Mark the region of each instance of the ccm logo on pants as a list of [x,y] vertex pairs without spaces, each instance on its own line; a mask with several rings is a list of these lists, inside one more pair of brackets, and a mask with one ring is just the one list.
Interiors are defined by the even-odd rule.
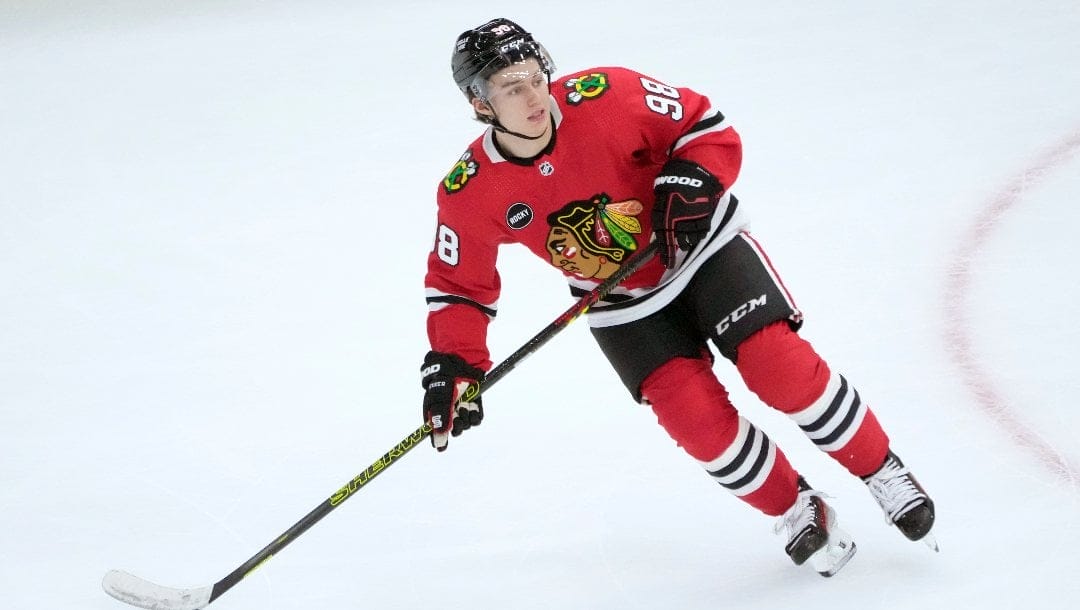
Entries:
[[721,335],[734,323],[738,321],[758,307],[767,305],[767,295],[763,294],[755,299],[752,299],[741,305],[722,319],[716,326],[717,334]]

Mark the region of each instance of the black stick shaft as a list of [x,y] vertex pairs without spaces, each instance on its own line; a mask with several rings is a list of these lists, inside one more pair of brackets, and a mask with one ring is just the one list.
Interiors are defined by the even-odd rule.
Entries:
[[[630,257],[606,280],[578,301],[574,305],[509,356],[488,372],[482,385],[482,389],[488,388],[508,373],[528,356],[537,350],[587,310],[610,293],[614,288],[648,261],[653,255],[658,247],[656,242],[651,242],[646,248]],[[482,390],[470,388],[463,392],[465,400]]]
[[[400,442],[282,534],[228,575],[213,585],[209,601],[214,601],[284,548],[416,446],[432,432],[430,424],[424,423]],[[626,260],[615,273],[576,303],[512,354],[489,371],[482,383],[476,383],[467,388],[461,399],[469,400],[490,388],[528,356],[537,350],[596,303],[602,299],[621,282],[648,261],[656,251],[657,245],[653,242]]]

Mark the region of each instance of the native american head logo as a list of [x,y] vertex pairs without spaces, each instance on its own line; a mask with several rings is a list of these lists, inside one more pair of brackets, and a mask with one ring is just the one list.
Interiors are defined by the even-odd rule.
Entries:
[[458,192],[466,185],[470,178],[476,174],[478,170],[478,163],[474,160],[472,151],[468,149],[454,165],[443,180],[443,187],[448,194],[452,194]]
[[607,90],[608,86],[607,75],[603,73],[592,73],[586,75],[570,79],[565,82],[565,87],[572,90],[567,95],[567,102],[573,105],[577,105],[586,100],[597,98]]
[[553,265],[583,278],[606,279],[617,269],[625,258],[638,247],[634,236],[642,232],[641,224],[636,217],[644,210],[641,202],[633,199],[614,203],[607,194],[600,193],[587,200],[573,201],[548,216],[547,221],[550,227],[547,239],[547,248]]

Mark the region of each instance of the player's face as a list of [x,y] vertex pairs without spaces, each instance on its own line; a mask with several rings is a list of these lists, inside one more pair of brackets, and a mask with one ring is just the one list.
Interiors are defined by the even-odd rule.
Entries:
[[530,57],[524,62],[510,66],[499,71],[488,80],[488,102],[501,123],[509,130],[535,137],[542,136],[550,127],[550,113],[549,86],[547,76],[540,68],[539,61]]

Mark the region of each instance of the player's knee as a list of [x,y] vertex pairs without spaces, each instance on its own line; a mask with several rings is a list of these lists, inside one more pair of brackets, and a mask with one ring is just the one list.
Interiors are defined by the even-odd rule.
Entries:
[[797,411],[810,405],[824,392],[830,373],[828,366],[814,350],[812,346],[792,330],[786,322],[776,322],[751,335],[738,346],[737,367],[748,388],[765,403],[786,413]]
[[712,372],[711,365],[707,360],[688,358],[675,358],[664,364],[646,378],[642,385],[642,396],[649,402],[661,425],[676,442],[695,459],[705,461],[713,459],[729,445],[736,431],[738,416],[728,397],[727,392]]

